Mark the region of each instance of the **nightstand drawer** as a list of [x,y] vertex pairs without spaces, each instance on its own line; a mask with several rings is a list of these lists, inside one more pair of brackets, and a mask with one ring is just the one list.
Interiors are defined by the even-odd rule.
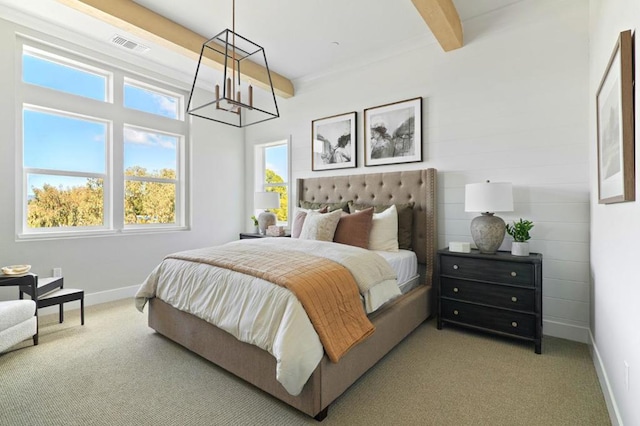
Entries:
[[535,312],[535,293],[534,289],[521,288],[491,284],[486,284],[480,282],[441,277],[441,297],[453,298],[458,300],[474,302],[505,308],[531,312]]
[[442,255],[441,258],[441,274],[445,276],[475,279],[496,282],[524,285],[533,287],[535,285],[534,278],[534,269],[533,265],[529,263],[507,262],[497,260],[493,261],[484,259],[477,259]]
[[442,320],[461,323],[524,337],[534,337],[536,334],[536,319],[535,315],[531,314],[520,313],[502,309],[476,305],[463,302],[459,302],[445,299],[441,299],[441,310]]

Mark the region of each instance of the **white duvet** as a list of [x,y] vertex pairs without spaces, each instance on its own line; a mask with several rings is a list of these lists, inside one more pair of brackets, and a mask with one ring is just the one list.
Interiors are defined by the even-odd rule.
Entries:
[[[277,361],[276,378],[291,395],[298,395],[323,356],[323,349],[318,336],[300,302],[289,290],[258,278],[205,264],[173,259],[164,259],[149,275],[136,294],[136,306],[141,312],[149,298],[157,297],[176,308],[194,315],[213,324],[235,336],[238,340],[258,346],[273,355]],[[277,238],[235,241],[228,244],[260,244],[272,250],[298,250],[328,258],[342,264],[350,270],[365,300],[366,311],[372,311],[388,300],[400,294],[393,270],[383,258],[371,251],[340,244],[318,241]]]

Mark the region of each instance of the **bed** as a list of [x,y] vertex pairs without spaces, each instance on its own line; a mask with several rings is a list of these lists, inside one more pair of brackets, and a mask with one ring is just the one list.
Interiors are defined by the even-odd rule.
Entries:
[[291,395],[276,378],[276,360],[269,352],[251,344],[242,342],[227,332],[196,316],[176,308],[157,297],[148,299],[148,324],[156,331],[295,408],[319,420],[325,419],[330,404],[371,367],[432,314],[432,284],[434,273],[437,234],[436,229],[436,169],[297,179],[297,202],[336,203],[350,200],[357,203],[374,205],[412,203],[411,246],[418,263],[419,278],[411,289],[367,316],[375,328],[375,332],[352,348],[336,363],[323,355],[298,395]]

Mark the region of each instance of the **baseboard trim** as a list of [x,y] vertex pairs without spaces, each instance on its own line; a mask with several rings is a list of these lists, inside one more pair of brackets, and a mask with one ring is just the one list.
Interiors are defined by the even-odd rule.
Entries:
[[623,424],[608,377],[608,376],[591,331],[589,329],[589,347],[594,365],[608,410],[610,419],[613,426],[622,426]]
[[[132,306],[133,304],[133,299],[140,285],[133,285],[135,286],[124,287],[116,289],[87,294],[85,292],[85,307],[88,306],[95,305],[128,298],[132,298]],[[58,305],[40,309],[39,308],[38,315],[43,315],[54,314],[60,311]],[[79,309],[79,303],[72,302],[69,304],[65,304],[65,311],[67,310]]]
[[590,342],[589,336],[590,334],[588,327],[583,327],[569,324],[546,320],[543,320],[543,335],[561,338],[587,344]]

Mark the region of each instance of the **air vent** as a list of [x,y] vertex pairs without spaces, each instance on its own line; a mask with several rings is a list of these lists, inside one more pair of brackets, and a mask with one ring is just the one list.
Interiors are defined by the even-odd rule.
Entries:
[[133,41],[123,37],[119,35],[115,35],[109,40],[113,43],[130,50],[141,53],[144,53],[150,50],[150,48],[146,46]]

